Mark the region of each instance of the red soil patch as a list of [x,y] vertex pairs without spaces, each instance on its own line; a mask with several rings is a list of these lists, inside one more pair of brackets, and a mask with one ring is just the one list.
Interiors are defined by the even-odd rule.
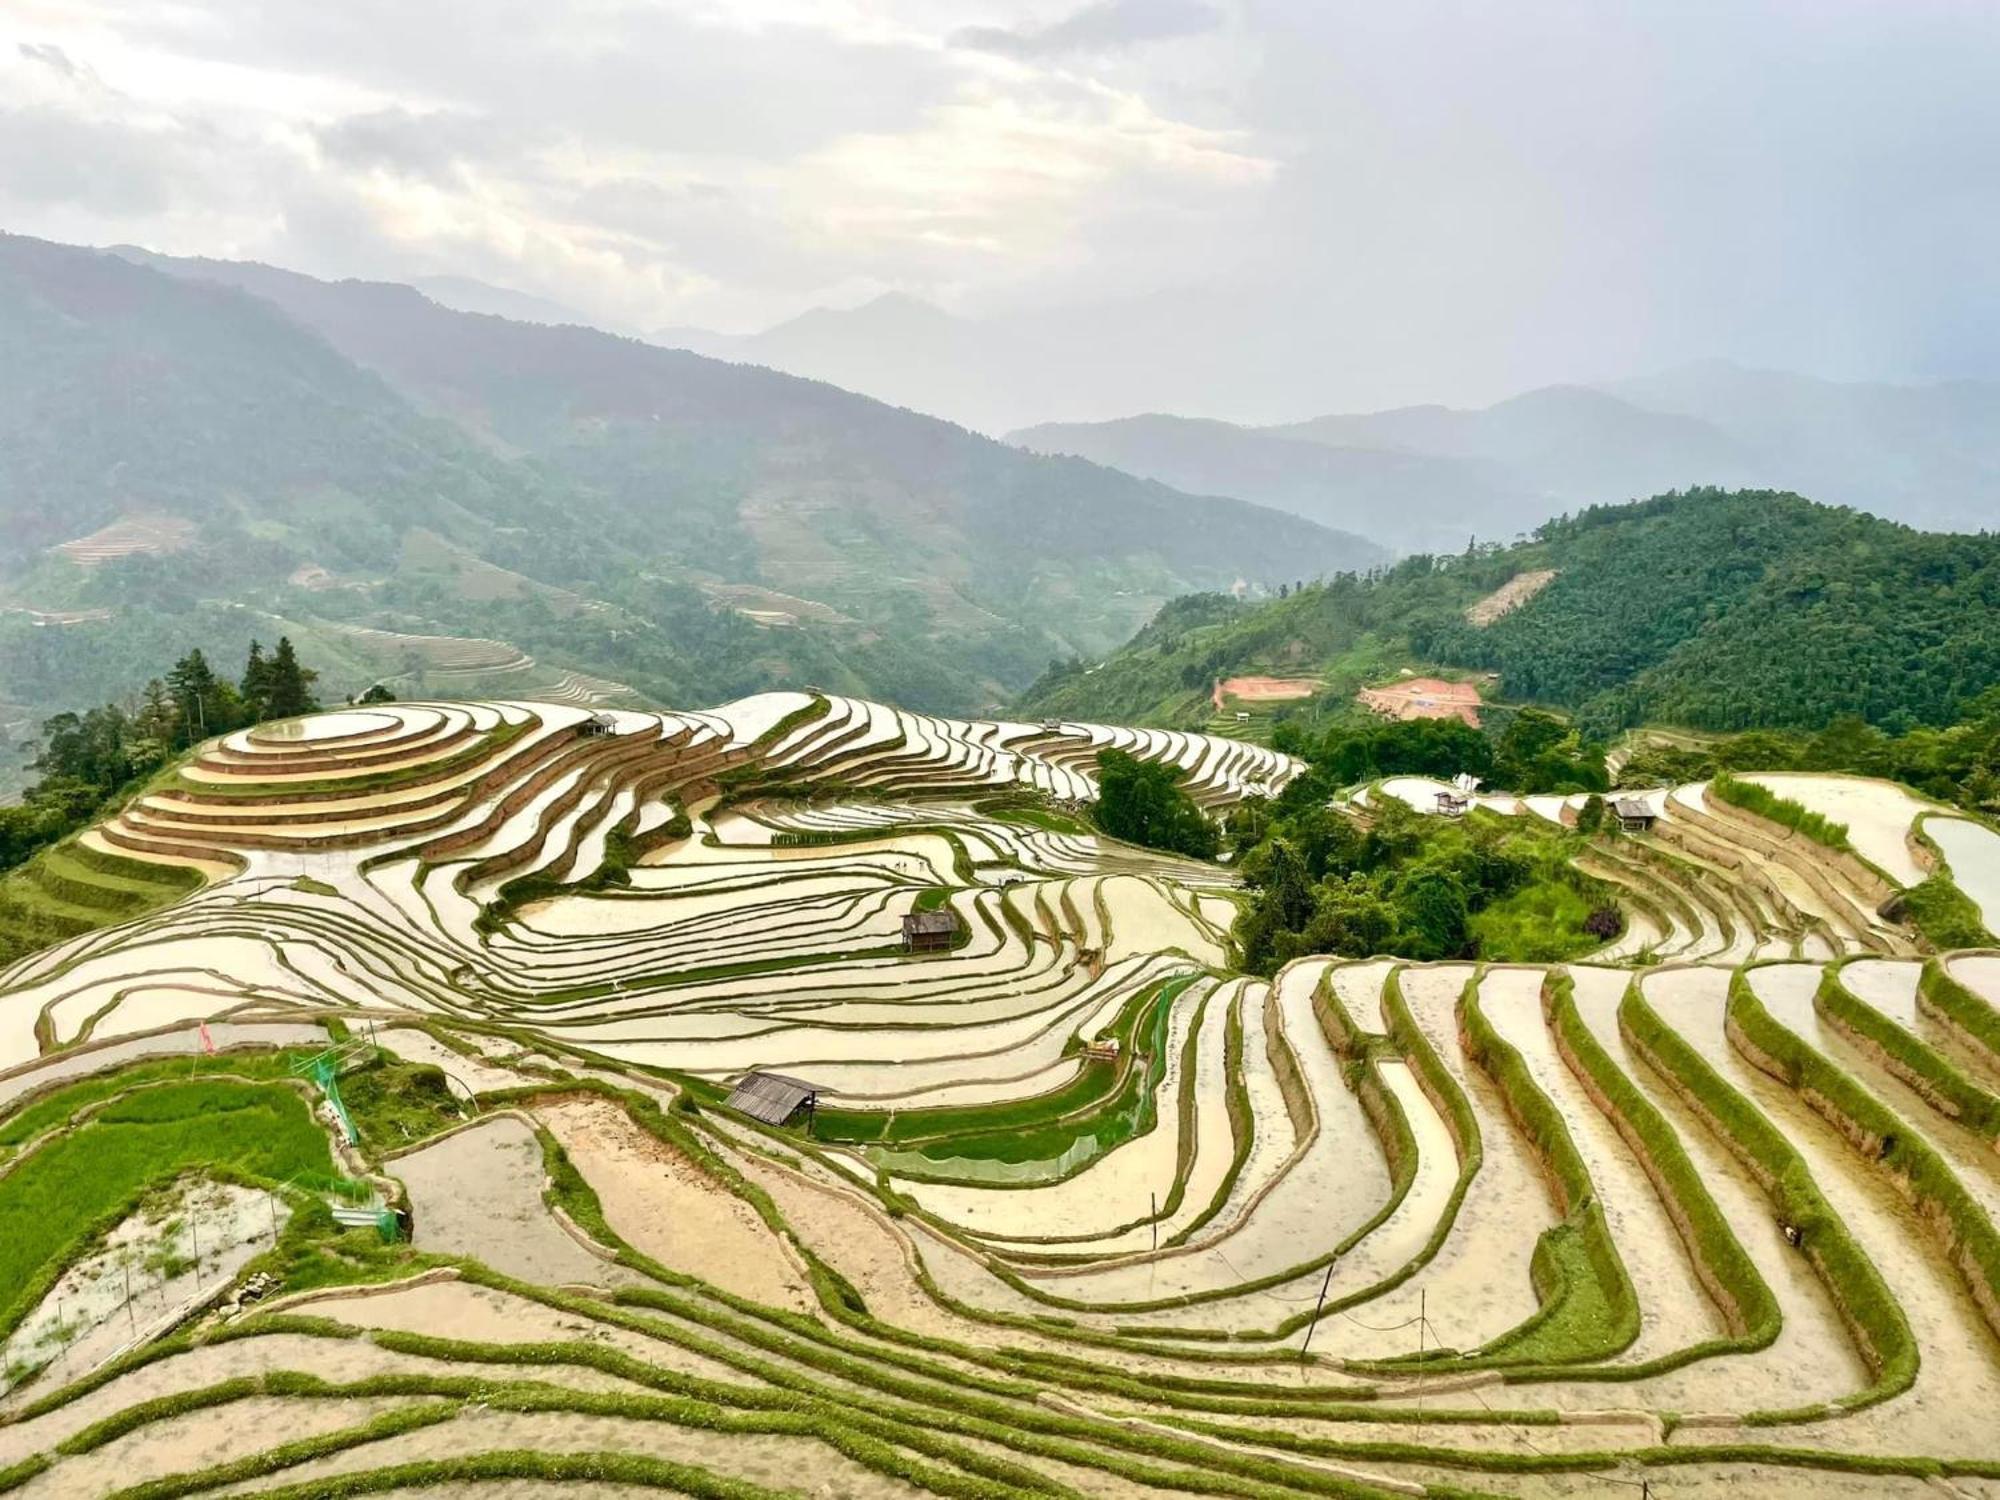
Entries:
[[1219,712],[1223,710],[1225,697],[1233,697],[1246,702],[1291,700],[1311,697],[1324,685],[1315,679],[1248,676],[1217,680],[1212,696],[1215,709]]
[[1436,679],[1414,678],[1383,686],[1363,689],[1356,695],[1358,701],[1375,712],[1400,720],[1457,718],[1472,727],[1479,727],[1480,698],[1475,687],[1466,683],[1451,683]]

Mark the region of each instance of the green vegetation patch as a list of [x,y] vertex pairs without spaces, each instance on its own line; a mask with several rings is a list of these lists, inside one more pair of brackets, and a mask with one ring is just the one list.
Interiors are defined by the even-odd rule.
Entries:
[[191,1071],[224,1069],[235,1078],[257,1081],[287,1079],[292,1063],[305,1052],[246,1051],[229,1053],[220,1058],[161,1057],[138,1062],[17,1098],[0,1120],[0,1159],[47,1131],[81,1117],[95,1105],[138,1087],[161,1082],[191,1082]]
[[71,1132],[51,1138],[0,1177],[0,1222],[8,1225],[0,1249],[0,1333],[15,1327],[85,1246],[134,1212],[148,1193],[189,1171],[270,1181],[334,1181],[328,1141],[299,1094],[281,1084],[200,1080],[186,1083],[163,1082],[110,1101]]
[[1934,949],[1941,951],[1989,946],[1994,937],[1986,928],[1979,908],[1942,869],[1904,892],[1903,903],[1906,916],[1922,938]]
[[1253,897],[1235,932],[1248,970],[1268,974],[1295,958],[1323,952],[1359,958],[1383,953],[1424,961],[1472,957],[1499,962],[1559,962],[1598,949],[1622,922],[1612,887],[1578,869],[1574,860],[1585,844],[1580,835],[1542,819],[1475,810],[1458,819],[1427,815],[1377,791],[1362,820],[1295,790],[1301,778],[1279,800],[1278,807],[1238,862]]
[[1098,830],[1126,842],[1200,858],[1212,858],[1219,849],[1220,831],[1182,787],[1177,767],[1160,762],[1141,760],[1125,752],[1108,749],[1099,752],[1096,759],[1100,795],[1091,812]]
[[337,1087],[364,1144],[373,1151],[393,1150],[421,1140],[467,1117],[465,1107],[450,1090],[445,1071],[435,1064],[411,1062],[379,1049],[370,1060],[338,1077]]
[[0,966],[71,936],[130,919],[181,899],[203,885],[197,871],[102,854],[73,841],[43,849],[0,877]]
[[1847,827],[1761,785],[1724,772],[1713,777],[1708,786],[1709,793],[1722,801],[1800,834],[1828,848],[1843,852],[1853,852]]

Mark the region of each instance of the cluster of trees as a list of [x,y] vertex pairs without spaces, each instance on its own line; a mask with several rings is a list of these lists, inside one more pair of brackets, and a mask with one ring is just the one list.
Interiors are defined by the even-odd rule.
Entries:
[[252,724],[309,713],[319,708],[310,691],[319,674],[302,666],[288,637],[281,637],[274,652],[267,658],[260,643],[252,639],[243,673],[235,685],[217,675],[199,649],[192,650],[173,665],[164,682],[154,678],[145,689],[145,704],[176,714],[183,743]]
[[32,768],[38,775],[19,805],[0,809],[0,868],[10,868],[94,818],[103,805],[196,740],[247,725],[314,711],[318,706],[310,692],[318,674],[300,664],[289,638],[282,638],[269,656],[258,641],[251,642],[244,673],[235,683],[218,676],[199,649],[188,651],[164,677],[150,680],[137,704],[108,703],[81,713],[63,712],[45,720]]
[[1577,836],[1537,820],[1477,812],[1456,821],[1419,814],[1393,798],[1382,799],[1365,825],[1316,798],[1291,799],[1289,795],[1263,814],[1263,827],[1239,826],[1234,832],[1255,840],[1242,849],[1240,868],[1253,900],[1235,930],[1247,970],[1268,975],[1293,958],[1319,952],[1355,956],[1386,954],[1420,960],[1483,958],[1498,961],[1553,961],[1577,956],[1616,935],[1623,923],[1608,888],[1577,871],[1569,858]]
[[1326,795],[1357,782],[1393,775],[1425,775],[1445,779],[1464,773],[1507,791],[1526,793],[1601,792],[1609,787],[1603,747],[1562,718],[1542,710],[1525,709],[1502,717],[1489,732],[1453,719],[1386,721],[1367,716],[1344,717],[1317,734],[1295,722],[1280,722],[1273,731],[1273,746],[1308,761],[1314,788]]
[[1410,634],[1419,653],[1503,672],[1509,696],[1569,706],[1602,730],[1658,721],[1718,730],[1821,724],[1834,714],[1852,714],[1894,730],[1961,717],[1968,696],[2000,677],[2000,536],[1927,533],[1780,492],[1698,490],[1625,506],[1599,507],[1540,527],[1533,547],[1559,575],[1532,604],[1481,628],[1456,618]]
[[1642,746],[1620,769],[1619,784],[1629,788],[1705,779],[1725,771],[1842,771],[1897,780],[1930,797],[1978,812],[2000,813],[2000,688],[1991,688],[1968,702],[1964,719],[1943,727],[1918,726],[1894,735],[1851,715],[1837,718],[1815,734],[1765,730],[1746,732],[1699,744],[1651,744]]
[[1220,831],[1180,785],[1175,767],[1140,760],[1122,751],[1104,749],[1097,757],[1099,797],[1091,813],[1096,826],[1107,835],[1136,844],[1200,858],[1213,858],[1220,846]]

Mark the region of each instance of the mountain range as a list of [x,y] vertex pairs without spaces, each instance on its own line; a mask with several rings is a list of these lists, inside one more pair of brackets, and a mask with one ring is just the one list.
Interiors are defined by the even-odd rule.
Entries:
[[2000,522],[2000,386],[1965,381],[1926,387],[1849,384],[1708,362],[1603,387],[1548,386],[1478,410],[1420,406],[1256,428],[1170,416],[1144,416],[1093,424],[1046,424],[1009,433],[1006,440],[1035,452],[1075,454],[1176,485],[1277,505],[1329,525],[1365,525],[1371,535],[1403,551],[1452,550],[1472,537],[1507,540],[1559,512],[1691,486],[1782,488],[1928,529],[1976,531]]
[[[1777,487],[1931,529],[1978,530],[2000,521],[2000,385],[1971,381],[1921,385],[1840,382],[1710,360],[1630,379],[1537,388],[1479,409],[1423,405],[1269,425],[1238,425],[1197,415],[1224,402],[1260,409],[1299,405],[1302,395],[1257,383],[1258,356],[1196,300],[1141,319],[1130,309],[1090,309],[979,320],[893,292],[854,309],[816,309],[755,334],[728,336],[683,327],[659,330],[654,340],[802,375],[965,422],[1037,452],[1080,455],[1193,492],[1233,495],[1367,534],[1405,551],[1462,546],[1468,536],[1507,539],[1564,510],[1696,485]],[[1122,401],[1164,400],[1186,415],[1149,414],[1080,421]],[[1134,325],[1153,329],[1143,349],[1129,335]]]
[[1076,458],[1040,458],[939,421],[808,380],[605,334],[457,310],[399,283],[327,282],[264,266],[84,249],[7,236],[0,244],[0,647],[0,696],[17,711],[129,692],[190,644],[238,658],[248,637],[290,633],[331,692],[389,677],[397,691],[549,691],[691,703],[805,681],[943,710],[996,703],[1064,651],[1109,649],[1179,592],[1287,580],[1383,561],[1377,545],[1233,499],[1193,496]]

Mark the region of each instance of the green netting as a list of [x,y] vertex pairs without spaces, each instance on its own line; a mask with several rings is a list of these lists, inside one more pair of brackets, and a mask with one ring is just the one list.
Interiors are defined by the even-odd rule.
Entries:
[[294,1075],[311,1078],[320,1088],[339,1122],[346,1142],[350,1145],[359,1145],[359,1133],[341,1097],[337,1082],[339,1074],[347,1062],[359,1054],[356,1048],[365,1048],[365,1044],[348,1044],[305,1058],[294,1064],[291,1070]]

